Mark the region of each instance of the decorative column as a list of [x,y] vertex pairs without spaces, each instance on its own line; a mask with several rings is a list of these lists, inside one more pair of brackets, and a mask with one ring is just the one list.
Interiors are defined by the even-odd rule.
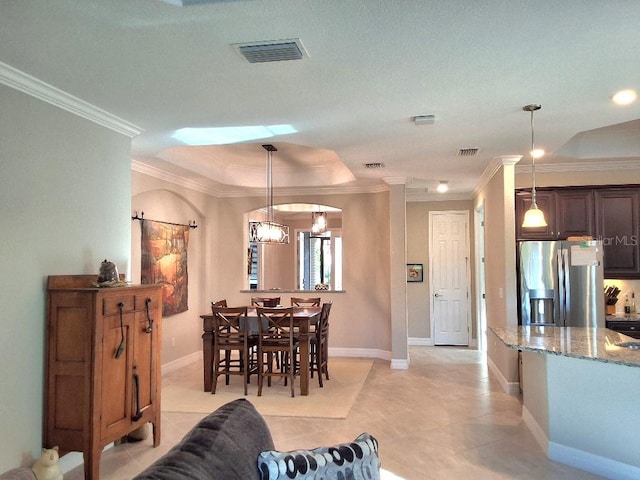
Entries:
[[389,186],[389,212],[390,218],[389,222],[390,232],[390,298],[392,354],[391,363],[391,369],[407,369],[409,364],[408,345],[408,322],[406,276],[406,207],[405,186],[406,180],[403,176],[383,179]]

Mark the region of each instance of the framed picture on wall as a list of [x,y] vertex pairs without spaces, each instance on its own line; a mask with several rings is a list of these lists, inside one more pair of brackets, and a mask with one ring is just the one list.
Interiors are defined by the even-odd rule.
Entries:
[[407,282],[423,282],[423,264],[407,264]]

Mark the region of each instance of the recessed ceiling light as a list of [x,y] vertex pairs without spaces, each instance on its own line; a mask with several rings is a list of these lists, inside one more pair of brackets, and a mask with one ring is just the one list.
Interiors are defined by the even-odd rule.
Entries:
[[440,181],[437,187],[437,191],[440,193],[444,193],[448,191],[448,182],[446,181]]
[[619,105],[628,105],[634,102],[637,98],[637,94],[634,90],[630,89],[626,89],[617,92],[611,97],[613,102]]

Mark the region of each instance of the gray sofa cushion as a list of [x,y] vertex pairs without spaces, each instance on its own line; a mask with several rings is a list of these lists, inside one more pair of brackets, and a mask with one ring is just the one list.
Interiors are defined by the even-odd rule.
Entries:
[[162,480],[203,479],[248,480],[260,478],[256,460],[260,452],[275,449],[269,429],[264,420],[251,403],[244,399],[238,399],[224,405],[203,419],[176,445],[165,455],[133,479],[136,480]]

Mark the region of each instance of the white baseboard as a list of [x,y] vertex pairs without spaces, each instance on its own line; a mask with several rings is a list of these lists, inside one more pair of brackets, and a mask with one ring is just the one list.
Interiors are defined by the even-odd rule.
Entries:
[[523,404],[522,413],[522,417],[525,424],[528,428],[534,437],[536,441],[546,455],[548,456],[548,452],[549,440],[546,434],[526,407]]
[[408,345],[413,346],[434,346],[434,343],[433,338],[425,337],[409,337],[408,340]]
[[604,457],[590,453],[550,441],[545,433],[525,406],[523,407],[522,414],[523,419],[538,444],[549,459],[606,478],[625,480],[634,480],[640,478],[640,468]]
[[[408,337],[408,346],[435,346],[433,338],[427,337]],[[470,348],[477,349],[478,345],[477,339],[470,339],[468,346]]]
[[622,480],[634,480],[640,478],[640,468],[604,457],[579,450],[559,444],[553,442],[549,442],[548,455],[549,459],[561,463],[607,478]]
[[391,359],[391,366],[390,364],[391,369],[405,370],[409,368],[409,360],[407,359]]
[[377,349],[351,348],[331,347],[329,349],[329,356],[342,357],[376,358],[384,360],[391,360],[391,352]]
[[489,356],[487,358],[487,363],[489,370],[496,378],[505,392],[506,393],[511,395],[515,394],[519,394],[519,382],[510,382],[504,377],[502,373]]
[[203,358],[203,354],[201,350],[200,350],[179,358],[175,360],[162,365],[161,369],[162,375],[170,373],[180,368],[188,365],[195,362],[199,361],[201,362]]

